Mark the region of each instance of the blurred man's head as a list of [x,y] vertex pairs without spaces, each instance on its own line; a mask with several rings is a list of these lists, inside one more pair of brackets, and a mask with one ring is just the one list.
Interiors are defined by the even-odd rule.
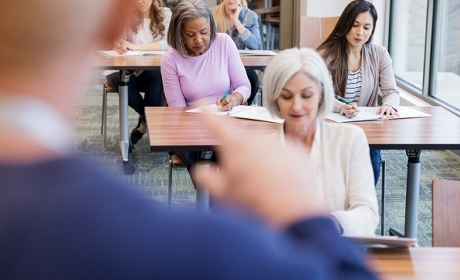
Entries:
[[[2,40],[0,47],[0,97],[8,91],[24,92],[29,91],[29,84],[39,83],[34,86],[47,90],[41,75],[53,73],[47,80],[48,85],[56,82],[55,86],[72,85],[71,78],[78,71],[83,71],[90,56],[101,45],[112,41],[117,38],[124,27],[129,10],[130,0],[15,0],[11,1],[0,1],[0,36]],[[37,74],[35,80],[31,77],[33,73]],[[60,79],[69,80],[60,82]],[[67,90],[61,87],[61,91]]]

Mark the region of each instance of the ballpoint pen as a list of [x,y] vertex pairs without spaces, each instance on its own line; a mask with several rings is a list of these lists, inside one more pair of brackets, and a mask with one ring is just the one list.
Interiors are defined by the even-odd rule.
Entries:
[[347,100],[342,97],[338,95],[335,95],[335,98],[340,101],[348,105],[351,105],[352,103],[347,101]]
[[228,96],[229,90],[227,89],[224,94],[222,99],[221,100],[222,103],[226,98]]

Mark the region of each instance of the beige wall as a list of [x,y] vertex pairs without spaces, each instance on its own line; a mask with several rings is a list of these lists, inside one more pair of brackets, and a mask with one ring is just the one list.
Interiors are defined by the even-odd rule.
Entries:
[[[307,16],[308,13],[307,8],[311,3],[315,9],[315,6],[319,1],[323,6],[325,1],[311,0],[293,0],[291,1],[281,1],[280,45],[280,49],[283,49],[295,46],[303,46],[315,48],[325,39],[334,26],[337,19],[330,17],[323,18]],[[387,0],[370,0],[375,6],[379,16],[374,37],[374,43],[382,45],[385,43],[385,19],[386,15],[385,10]],[[327,0],[336,5],[342,6],[335,10],[342,10],[351,0]]]
[[216,6],[217,0],[203,0],[207,5],[207,6],[211,8],[215,6]]

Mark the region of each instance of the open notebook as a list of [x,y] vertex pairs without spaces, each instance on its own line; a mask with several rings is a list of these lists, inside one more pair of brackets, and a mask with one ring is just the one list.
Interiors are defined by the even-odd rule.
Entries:
[[354,118],[349,118],[338,113],[331,113],[326,116],[326,120],[327,119],[337,122],[356,122],[361,121],[382,120],[386,120],[406,118],[432,117],[432,115],[412,109],[404,106],[400,106],[398,111],[399,115],[398,117],[388,117],[384,115],[375,114],[379,107],[359,107],[359,113]]
[[107,56],[143,56],[158,55],[162,55],[166,52],[164,51],[134,51],[130,50],[122,54],[120,54],[116,51],[111,50],[109,51],[98,51],[101,53]]
[[370,237],[354,236],[343,236],[354,243],[368,247],[408,247],[412,246],[417,242],[417,238],[409,238],[393,236],[374,236]]
[[239,50],[239,54],[242,55],[248,55],[265,56],[272,56],[277,55],[277,53],[273,51],[267,50]]
[[241,105],[233,107],[231,111],[222,111],[218,108],[216,104],[212,104],[187,110],[186,112],[193,113],[201,113],[204,109],[208,111],[217,115],[248,119],[255,120],[270,122],[279,123],[283,123],[284,120],[274,116],[264,107],[254,106],[249,106]]

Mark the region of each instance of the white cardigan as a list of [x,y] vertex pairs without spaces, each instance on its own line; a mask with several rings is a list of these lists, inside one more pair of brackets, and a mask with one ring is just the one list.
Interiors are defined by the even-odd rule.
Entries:
[[[324,200],[333,215],[339,222],[343,228],[343,235],[374,236],[379,220],[378,207],[374,183],[373,173],[369,153],[369,147],[363,130],[357,126],[349,124],[340,124],[318,121],[312,149],[320,147],[320,152],[311,150],[312,160],[317,159],[316,165],[319,171],[317,181],[323,187]],[[286,145],[283,126],[282,125],[275,135],[283,145]],[[315,153],[319,157],[313,157]]]

